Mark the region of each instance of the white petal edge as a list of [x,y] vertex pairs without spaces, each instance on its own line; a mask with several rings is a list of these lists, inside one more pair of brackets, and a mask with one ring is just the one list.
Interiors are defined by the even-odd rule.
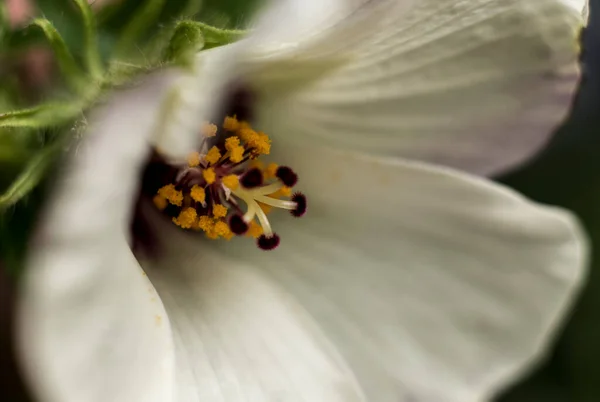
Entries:
[[[295,46],[282,46],[279,59],[276,52],[253,52],[245,62],[246,80],[258,92],[259,98],[257,127],[272,134],[283,133],[298,140],[381,155],[402,157],[451,166],[482,175],[497,174],[520,164],[540,150],[569,111],[579,77],[576,40],[582,21],[581,4],[559,0],[461,1],[428,0],[416,3],[412,8],[394,7],[392,1],[375,2],[379,8],[362,7],[359,21],[370,21],[356,29],[356,18],[350,18],[348,30],[343,20],[330,32],[344,32],[327,42],[328,52],[299,43]],[[373,23],[370,12],[385,10],[386,14]],[[324,61],[316,67],[305,61],[313,59]]]
[[[234,239],[231,243],[206,241],[178,230],[166,221],[155,225],[166,241],[168,253],[162,261],[142,264],[163,299],[174,329],[177,351],[178,390],[184,390],[181,402],[262,400],[310,401],[482,401],[492,397],[496,392],[516,380],[542,357],[581,287],[586,274],[587,240],[575,218],[566,211],[533,203],[509,189],[453,171],[402,161],[390,163],[345,153],[306,148],[278,154],[299,172],[301,187],[309,197],[309,214],[300,220],[282,218],[275,221],[274,228],[282,237],[280,248],[265,254],[247,239]],[[314,345],[320,345],[321,360]]]
[[201,138],[200,134],[203,124],[211,123],[211,119],[218,113],[227,93],[227,85],[231,84],[237,75],[238,64],[235,59],[239,53],[241,43],[214,48],[199,53],[189,71],[180,74],[173,84],[169,94],[164,103],[161,113],[160,127],[156,128],[156,135],[153,141],[160,150],[163,155],[175,161],[185,160],[191,150],[198,149]]
[[169,323],[158,296],[137,263],[127,244],[133,201],[138,192],[140,168],[149,154],[151,140],[160,120],[160,110],[177,76],[169,72],[145,80],[144,84],[117,94],[92,114],[84,139],[76,145],[55,187],[31,245],[19,300],[17,342],[25,377],[36,400],[43,402],[119,402],[143,401],[169,402],[173,395],[173,347]]

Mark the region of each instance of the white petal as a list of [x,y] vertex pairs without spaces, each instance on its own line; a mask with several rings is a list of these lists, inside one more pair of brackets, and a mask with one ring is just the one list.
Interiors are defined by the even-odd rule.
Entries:
[[[562,210],[537,205],[500,186],[449,171],[407,163],[388,164],[325,151],[303,149],[283,158],[298,169],[301,185],[309,197],[309,212],[303,219],[281,218],[273,226],[283,239],[280,248],[271,252],[259,251],[249,239],[234,239],[231,243],[207,241],[169,226],[159,226],[168,242],[169,256],[157,264],[143,264],[165,303],[178,344],[177,365],[182,401],[304,400],[321,401],[482,401],[511,381],[541,356],[580,286],[586,261],[586,241],[573,217]],[[353,373],[344,383],[343,376],[348,368]],[[352,387],[357,380],[361,393]]]
[[355,381],[339,357],[336,350],[323,335],[312,319],[295,300],[276,286],[260,268],[242,260],[228,257],[217,249],[215,243],[209,242],[197,235],[191,237],[182,232],[169,233],[172,228],[165,228],[169,238],[173,240],[167,248],[164,259],[158,262],[146,261],[143,265],[165,304],[173,330],[176,345],[177,393],[179,402],[292,401],[308,401],[347,402],[360,400],[360,392]]
[[[351,29],[344,29],[345,21],[336,25],[329,33],[344,32],[326,42],[329,54],[301,43],[281,49],[281,60],[272,51],[247,62],[247,79],[259,93],[258,128],[273,134],[283,133],[298,140],[391,156],[398,156],[445,164],[479,174],[497,173],[522,162],[541,148],[568,111],[579,76],[576,45],[577,31],[582,22],[581,6],[556,0],[519,0],[489,1],[428,0],[419,2],[407,12],[405,7],[392,7],[393,1],[369,2],[380,6],[373,10],[388,10],[376,23],[355,29],[356,18],[350,18]],[[321,65],[316,70],[327,73],[322,79],[313,71],[313,82],[299,81],[307,74],[313,50],[315,60],[336,54],[338,65],[331,60],[327,70]],[[363,7],[362,21],[369,21],[369,7]]]
[[169,324],[158,296],[140,268],[127,245],[127,237],[133,200],[139,185],[139,170],[149,153],[149,144],[159,117],[160,106],[172,81],[170,76],[149,79],[143,86],[118,95],[91,117],[85,139],[74,151],[63,178],[57,184],[30,251],[29,261],[24,275],[19,316],[19,347],[26,377],[37,400],[53,402],[119,402],[144,401],[168,402],[173,394],[173,348]]
[[191,71],[180,75],[174,84],[162,110],[162,125],[157,130],[157,135],[154,141],[163,154],[173,159],[185,160],[191,149],[197,149],[201,138],[199,134],[203,124],[211,122],[211,118],[221,111],[218,109],[226,96],[226,87],[232,80],[239,65],[234,61],[240,49],[239,43],[199,52]]

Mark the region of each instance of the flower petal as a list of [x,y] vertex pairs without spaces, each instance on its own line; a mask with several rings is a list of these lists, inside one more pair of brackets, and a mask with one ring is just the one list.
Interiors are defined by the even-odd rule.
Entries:
[[[451,171],[404,162],[388,163],[322,150],[301,149],[286,159],[297,171],[311,203],[306,218],[274,222],[283,244],[273,252],[262,252],[246,239],[235,239],[230,243],[199,240],[195,235],[175,230],[173,226],[162,228],[170,253],[160,264],[143,264],[167,307],[179,349],[177,364],[180,388],[186,391],[181,401],[303,400],[444,401],[485,400],[540,358],[581,284],[586,260],[586,241],[573,217],[564,211],[535,204],[505,188]],[[353,373],[344,383],[341,376],[349,369]],[[360,393],[352,386],[357,381]]]
[[[541,148],[568,111],[579,77],[576,40],[582,21],[580,3],[557,0],[526,1],[522,0],[476,2],[429,0],[419,2],[407,12],[405,7],[383,7],[395,1],[370,2],[381,5],[375,10],[388,10],[387,14],[375,24],[344,30],[345,23],[339,23],[330,32],[343,31],[344,35],[328,37],[327,48],[337,54],[338,64],[331,64],[329,74],[320,79],[315,73],[313,82],[299,81],[314,50],[314,60],[324,56],[321,49],[306,47],[301,43],[280,49],[281,59],[276,58],[274,51],[266,52],[268,58],[256,53],[247,63],[247,79],[260,95],[257,127],[272,134],[281,132],[298,140],[389,156],[397,156],[449,165],[479,174],[497,173],[522,162]],[[363,7],[363,21],[369,21],[369,7]]]
[[159,261],[146,261],[142,264],[165,304],[173,330],[176,349],[177,400],[181,402],[287,401],[360,401],[360,392],[352,376],[332,346],[312,320],[295,300],[276,286],[260,268],[239,259],[231,259],[215,248],[216,244],[200,237],[179,232],[171,233],[172,228],[160,228],[172,241],[165,249],[165,258]]
[[240,65],[234,61],[241,47],[237,43],[204,51],[199,53],[191,70],[184,74],[180,74],[174,83],[163,108],[161,126],[157,128],[157,134],[155,142],[163,154],[177,160],[185,160],[191,150],[197,149],[201,138],[200,133],[202,125],[209,122],[218,113],[223,111],[217,110],[226,97],[226,87],[236,75],[235,72]]
[[140,401],[169,402],[172,396],[173,348],[169,324],[160,299],[133,256],[127,244],[132,205],[138,190],[140,168],[148,156],[150,140],[157,122],[161,105],[172,82],[171,76],[165,75],[148,80],[143,86],[120,94],[92,116],[86,138],[74,151],[63,178],[57,184],[30,250],[28,265],[24,274],[19,315],[18,342],[26,376],[37,400],[69,402]]

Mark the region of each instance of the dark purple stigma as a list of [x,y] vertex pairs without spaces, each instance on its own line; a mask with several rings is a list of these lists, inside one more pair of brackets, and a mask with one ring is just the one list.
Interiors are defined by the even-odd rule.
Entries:
[[248,230],[249,229],[249,225],[245,222],[242,216],[238,214],[236,214],[231,216],[229,220],[229,226],[232,232],[237,235],[241,235],[245,234]]
[[307,203],[306,196],[299,192],[297,192],[292,195],[291,200],[292,201],[296,203],[297,205],[296,209],[290,211],[291,214],[296,217],[301,217],[306,213],[307,209]]
[[275,249],[279,244],[280,243],[280,239],[278,235],[274,233],[272,235],[268,237],[264,234],[259,237],[257,241],[257,244],[259,248],[266,251]]
[[285,186],[290,187],[294,187],[298,180],[298,177],[296,173],[290,168],[286,166],[279,166],[276,172],[277,179],[278,178],[282,181]]
[[245,188],[250,189],[258,187],[263,184],[263,175],[260,169],[256,168],[252,168],[243,175],[240,180],[240,184]]

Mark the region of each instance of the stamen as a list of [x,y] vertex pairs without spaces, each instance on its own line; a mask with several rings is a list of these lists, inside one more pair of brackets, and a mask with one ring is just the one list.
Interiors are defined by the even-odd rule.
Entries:
[[208,165],[213,165],[217,163],[221,157],[221,154],[219,150],[216,146],[213,146],[206,155],[205,160],[210,164]]
[[168,202],[166,198],[158,194],[153,197],[153,202],[156,207],[160,210],[162,211],[163,210],[168,206]]
[[213,206],[213,215],[216,219],[225,217],[227,214],[227,208],[220,204],[217,204]]
[[[244,235],[257,239],[257,246],[264,250],[272,250],[280,244],[280,238],[273,231],[266,214],[275,208],[287,210],[294,216],[298,217],[304,215],[307,209],[306,197],[297,192],[292,195],[292,187],[297,183],[298,177],[291,168],[271,163],[266,167],[257,158],[261,155],[270,153],[271,141],[266,134],[254,131],[247,122],[239,121],[234,117],[225,117],[220,133],[227,138],[206,139],[219,133],[219,129],[213,125],[205,125],[202,130],[205,136],[200,149],[203,154],[195,152],[190,155],[186,165],[178,168],[173,167],[174,174],[169,177],[175,181],[162,186],[154,196],[153,201],[156,207],[172,218],[173,222],[182,228],[202,232],[210,239],[230,239],[235,235]],[[242,209],[246,204],[246,212]]]
[[210,168],[203,170],[202,173],[204,179],[209,185],[214,183],[216,179],[216,175],[214,170],[213,168]]

